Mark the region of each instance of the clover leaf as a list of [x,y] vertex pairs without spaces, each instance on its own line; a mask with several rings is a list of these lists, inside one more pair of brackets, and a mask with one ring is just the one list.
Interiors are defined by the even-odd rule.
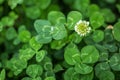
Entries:
[[83,74],[87,74],[93,71],[93,67],[90,66],[85,64],[80,63],[82,64],[76,64],[74,68],[77,73]]
[[76,11],[72,11],[68,13],[67,18],[67,28],[71,30],[74,30],[75,25],[78,21],[82,19],[82,14],[80,12]]
[[48,20],[54,25],[59,23],[64,24],[66,21],[64,14],[58,11],[51,11],[48,15]]
[[51,33],[51,23],[49,21],[45,20],[36,20],[34,23],[35,30],[37,31],[38,35],[36,37],[36,41],[42,44],[43,43],[47,43],[51,42],[52,38]]
[[90,17],[90,21],[91,25],[93,28],[94,29],[100,28],[104,23],[104,18],[102,14],[98,12],[93,13]]
[[41,62],[44,58],[46,55],[46,51],[44,50],[42,50],[36,53],[36,60],[37,62]]
[[28,75],[33,78],[38,77],[36,76],[42,75],[43,71],[43,68],[40,66],[42,65],[32,64],[28,66],[26,70],[27,75]]
[[65,38],[67,35],[67,31],[64,25],[62,24],[57,24],[53,27],[53,31],[52,32],[51,30],[53,39],[58,40]]
[[120,23],[120,22],[117,22],[114,26],[113,30],[113,34],[114,38],[118,41],[120,41],[120,34],[119,36],[120,29],[120,25],[119,27]]
[[80,54],[81,60],[83,63],[94,63],[98,61],[99,57],[99,52],[95,47],[91,45],[86,45],[88,46],[83,47]]
[[80,62],[80,53],[77,47],[74,43],[71,43],[66,47],[64,55],[65,60],[68,64],[73,65],[78,62]]
[[119,65],[120,61],[120,54],[117,54],[117,53],[113,55],[110,59],[110,65],[112,69],[116,71],[120,71],[120,63]]

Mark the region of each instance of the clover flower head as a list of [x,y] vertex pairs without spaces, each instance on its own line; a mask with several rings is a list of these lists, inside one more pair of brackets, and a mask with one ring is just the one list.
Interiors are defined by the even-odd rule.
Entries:
[[82,38],[82,36],[86,36],[87,34],[91,32],[91,27],[89,27],[89,22],[87,21],[83,21],[81,20],[77,22],[75,26],[75,30]]

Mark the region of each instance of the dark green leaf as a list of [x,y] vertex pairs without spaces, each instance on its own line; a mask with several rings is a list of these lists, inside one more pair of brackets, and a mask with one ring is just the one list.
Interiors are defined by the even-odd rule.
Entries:
[[113,34],[114,38],[118,41],[120,41],[120,34],[119,36],[120,30],[120,25],[119,27],[120,23],[120,22],[117,22],[114,26],[113,30]]
[[120,61],[120,54],[118,53],[114,54],[110,59],[110,65],[112,69],[116,71],[120,71],[120,63],[119,65]]
[[98,63],[95,67],[95,73],[98,78],[102,73],[104,71],[109,71],[110,69],[110,67],[108,63],[106,62],[100,62],[102,63]]
[[114,76],[113,72],[109,71],[104,71],[99,75],[99,79],[102,80],[115,80],[115,76]]
[[37,77],[38,76],[42,75],[43,71],[43,69],[40,65],[34,64],[32,64],[28,66],[26,70],[26,74],[33,78]]
[[8,29],[6,33],[6,38],[9,40],[11,40],[15,38],[16,36],[17,38],[17,34],[16,30],[12,27]]
[[95,42],[99,42],[103,40],[104,38],[104,32],[101,30],[95,30],[93,33],[92,37]]
[[24,10],[26,11],[26,16],[31,19],[37,19],[41,14],[41,10],[36,6],[30,6],[32,7],[28,7]]

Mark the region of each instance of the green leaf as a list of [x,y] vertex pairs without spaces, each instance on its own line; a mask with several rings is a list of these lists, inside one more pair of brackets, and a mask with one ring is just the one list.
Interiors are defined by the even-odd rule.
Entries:
[[103,71],[109,71],[110,69],[110,67],[108,63],[106,62],[100,62],[102,63],[98,63],[95,67],[95,75],[98,77],[101,75]]
[[100,61],[107,61],[108,59],[108,52],[100,52],[99,62]]
[[35,30],[37,31],[38,35],[36,37],[36,41],[40,43],[44,43],[42,44],[47,43],[51,42],[52,38],[51,33],[52,35],[51,30],[52,30],[51,27],[52,27],[50,22],[46,20],[36,20],[34,23]]
[[33,79],[29,77],[26,77],[22,78],[22,80],[31,80]]
[[26,30],[26,26],[24,25],[20,25],[18,29],[18,33],[22,32],[22,31]]
[[[76,72],[74,72],[73,74],[72,72],[71,79],[72,80],[80,80],[80,74]],[[69,77],[70,77],[70,76],[69,75]]]
[[48,15],[48,19],[52,24],[56,25],[54,24],[60,24],[58,23],[64,24],[66,21],[65,17],[63,13],[58,11],[51,11],[51,13],[50,11]]
[[38,34],[42,32],[45,32],[47,28],[47,31],[50,31],[51,27],[50,28],[51,24],[49,21],[45,20],[36,20],[34,23],[34,27]]
[[76,11],[72,11],[68,13],[70,14],[67,15],[67,28],[70,30],[74,30],[75,25],[78,21],[82,19],[82,14],[80,12]]
[[18,58],[12,58],[10,61],[9,65],[8,63],[8,68],[9,66],[12,71],[13,71],[14,75],[16,75],[16,76],[22,72],[22,70],[26,68],[27,66],[27,62]]
[[120,23],[120,22],[117,22],[114,26],[113,30],[113,34],[114,38],[118,41],[120,41],[120,34],[119,36],[120,29],[120,25],[119,27]]
[[52,0],[37,0],[40,1],[36,3],[39,8],[44,9],[45,9],[50,5],[51,1]]
[[92,38],[92,34],[91,36],[87,36],[83,38],[84,42],[88,45],[92,45],[95,44],[95,43]]
[[2,69],[1,73],[0,74],[0,80],[5,80],[5,69]]
[[48,71],[52,71],[53,66],[52,62],[48,61],[50,62],[45,62],[44,67],[45,70]]
[[56,66],[55,64],[54,71],[56,73],[63,70],[63,68],[60,64],[57,64]]
[[26,70],[26,74],[33,78],[37,77],[38,76],[42,75],[43,71],[43,69],[40,65],[34,64],[32,64],[28,66]]
[[99,12],[100,9],[98,5],[94,4],[91,4],[88,8],[87,12],[88,10],[87,15],[89,17],[96,12]]
[[106,8],[104,9],[101,10],[101,11],[104,17],[106,22],[111,22],[111,23],[115,21],[116,17],[115,15],[110,9]]
[[81,64],[83,63],[79,64],[75,64],[75,67],[74,68],[77,73],[83,74],[87,74],[93,71],[93,68],[92,67],[85,64]]
[[56,24],[53,28],[53,30],[51,31],[53,39],[58,40],[65,38],[67,36],[67,32],[64,25],[62,24]]
[[14,20],[15,20],[19,17],[18,16],[15,12],[11,11],[9,14],[9,17]]
[[35,39],[35,37],[32,37],[29,42],[29,45],[36,51],[38,51],[42,46],[42,44],[38,43]]
[[55,76],[55,74],[52,70],[48,70],[44,73],[45,77],[50,77]]
[[110,59],[110,64],[111,68],[115,71],[120,71],[120,63],[119,65],[120,61],[120,54],[118,53],[114,54]]
[[47,54],[45,50],[42,50],[36,53],[36,60],[37,62],[41,62],[44,58],[46,55]]
[[116,2],[116,0],[105,0],[106,2],[112,4]]
[[35,52],[35,51],[30,48],[25,48],[27,49],[23,49],[19,50],[19,58],[22,60],[28,61],[29,60],[34,56]]
[[59,5],[55,4],[51,4],[48,8],[48,12],[53,11],[60,11],[60,9]]
[[61,39],[63,40],[53,40],[51,43],[51,48],[54,49],[58,50],[62,48],[64,45],[65,47],[66,41],[66,39]]
[[53,76],[49,77],[47,77],[43,80],[56,80],[55,77],[51,77]]
[[104,32],[101,30],[95,30],[93,34],[92,35],[93,40],[96,42],[101,42],[104,38]]
[[8,0],[8,5],[12,8],[10,9],[14,9],[18,4],[22,4],[23,0]]
[[17,33],[15,29],[12,27],[11,27],[7,30],[6,34],[6,38],[9,40],[11,40],[15,38],[16,36],[17,38]]
[[31,37],[31,33],[27,30],[26,30],[19,32],[18,36],[20,40],[20,41],[25,43],[29,41]]
[[[50,69],[51,70],[53,66],[51,62],[51,58],[47,56],[45,56],[43,60],[42,62],[41,60],[41,65],[44,65],[44,69],[46,70]],[[49,64],[48,65],[48,66],[45,65]],[[48,67],[48,68],[47,69],[47,67]]]
[[109,52],[116,52],[118,49],[117,45],[115,43],[107,44],[105,42],[103,46],[107,49],[108,49]]
[[31,19],[37,19],[41,14],[41,10],[36,6],[30,6],[32,7],[28,7],[25,9],[26,15],[27,17]]
[[14,39],[13,43],[14,45],[18,45],[20,42],[19,38],[18,37]]
[[2,25],[5,26],[10,26],[10,27],[14,25],[14,20],[12,19],[10,18],[12,17],[6,16],[2,18],[1,21]]
[[0,22],[0,33],[2,31],[4,26],[2,22]]
[[[101,56],[101,52],[107,52],[107,50],[103,45],[99,44],[95,44],[95,46],[100,52],[100,54]],[[99,58],[100,58],[100,57],[99,56]]]
[[112,34],[112,30],[110,29],[106,29],[105,32],[105,38],[104,36],[105,42],[109,42],[107,43],[114,41],[114,38]]
[[[74,8],[75,9],[76,9],[82,12],[82,14],[83,12],[85,16],[87,14],[85,13],[90,3],[90,0],[75,0],[72,4]],[[74,3],[74,4],[73,5],[73,3]],[[71,5],[70,4],[70,6],[71,6]]]
[[94,77],[94,73],[92,72],[88,74],[83,75],[85,74],[81,75],[80,76],[80,80],[93,80]]
[[41,44],[46,44],[51,42],[52,41],[52,37],[50,35],[44,34],[40,34],[36,36],[36,41]]
[[88,45],[82,48],[80,56],[83,63],[94,63],[98,61],[99,57],[99,53],[97,49],[93,46],[92,45]]
[[77,44],[81,42],[82,41],[82,37],[79,37],[81,36],[75,33],[74,33],[70,35],[69,36],[69,41],[72,42],[76,43]]
[[4,1],[5,0],[0,0],[0,4],[2,4]]
[[120,14],[120,4],[117,4],[116,6]]
[[115,80],[115,77],[113,72],[109,71],[104,71],[99,75],[99,79],[102,80]]
[[77,61],[77,63],[80,62],[80,53],[76,45],[72,43],[70,43],[65,49],[64,57],[66,62],[70,65],[74,65]]
[[104,18],[102,14],[97,12],[96,12],[90,16],[90,24],[92,25],[93,29],[96,29],[101,27],[104,23]]
[[71,67],[67,69],[64,74],[64,80],[79,80],[81,78],[79,76],[75,71],[73,67]]

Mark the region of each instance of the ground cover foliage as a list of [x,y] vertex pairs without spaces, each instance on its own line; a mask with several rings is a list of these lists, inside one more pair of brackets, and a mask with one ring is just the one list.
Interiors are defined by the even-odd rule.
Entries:
[[0,80],[120,80],[120,34],[120,0],[0,0]]

